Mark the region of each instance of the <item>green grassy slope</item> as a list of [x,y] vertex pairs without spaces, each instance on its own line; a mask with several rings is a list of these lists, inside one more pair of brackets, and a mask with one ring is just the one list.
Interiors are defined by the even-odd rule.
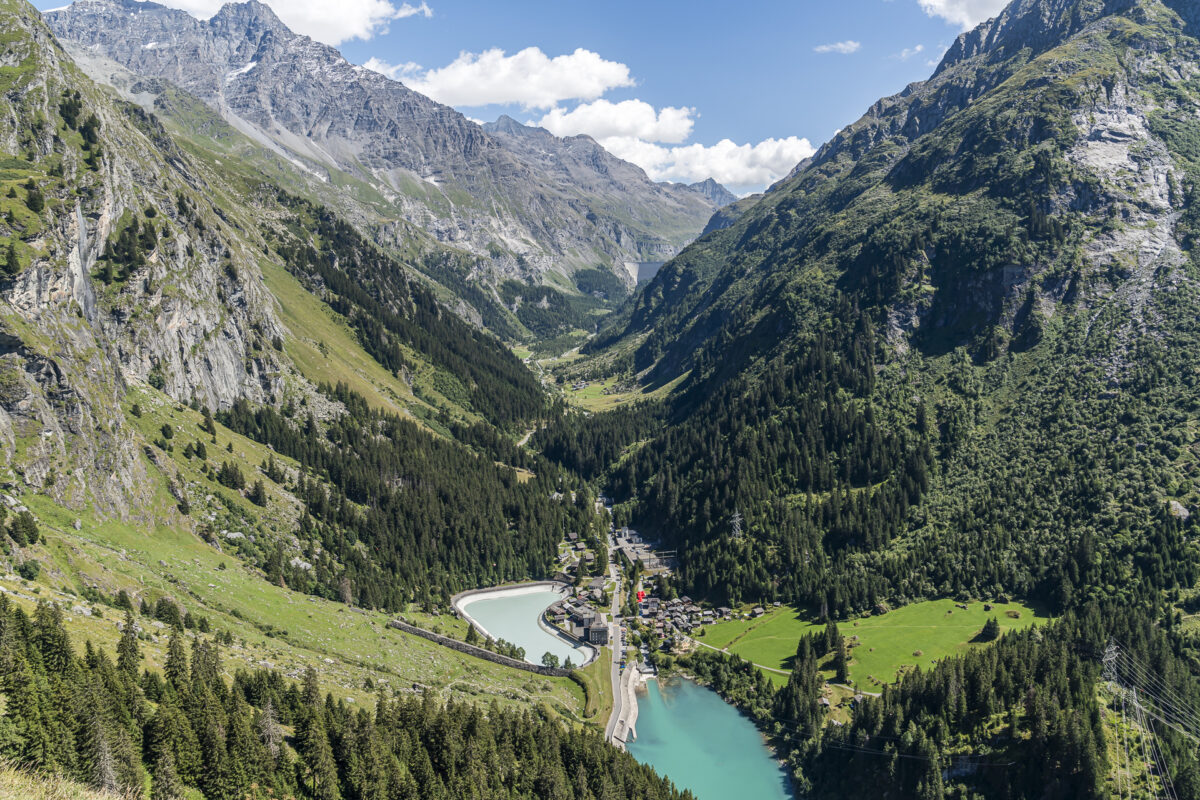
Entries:
[[[840,623],[839,629],[850,645],[850,677],[863,690],[877,692],[883,684],[892,683],[904,672],[916,667],[924,668],[979,645],[973,641],[989,618],[996,617],[1003,631],[1018,630],[1047,620],[1033,609],[1021,603],[996,603],[990,611],[985,611],[983,602],[970,602],[965,612],[952,600],[944,599],[914,603],[886,613]],[[790,671],[799,637],[824,630],[824,624],[814,622],[805,614],[787,606],[772,609],[759,619],[725,621],[706,628],[700,643],[733,653],[755,664],[784,672]],[[768,676],[777,686],[785,683],[788,675],[772,671]],[[826,677],[833,677],[832,665],[824,664]]]
[[[175,430],[170,454],[151,445],[152,500],[121,520],[67,509],[37,494],[19,496],[37,516],[44,541],[20,551],[20,558],[38,560],[44,568],[34,584],[10,574],[0,584],[28,608],[38,599],[51,599],[68,607],[97,608],[103,616],[71,613],[71,623],[84,637],[115,646],[121,612],[84,596],[111,598],[122,589],[152,605],[161,597],[169,597],[197,616],[208,616],[215,632],[229,631],[238,642],[226,652],[227,659],[251,667],[263,660],[288,673],[319,663],[332,692],[369,704],[374,691],[363,688],[367,680],[398,688],[420,684],[449,697],[485,697],[524,704],[545,702],[569,719],[583,718],[584,694],[571,680],[543,678],[467,656],[385,627],[393,615],[351,607],[272,584],[244,559],[257,551],[249,538],[264,546],[291,533],[300,507],[291,495],[267,479],[267,508],[254,505],[240,492],[228,489],[200,471],[200,459],[182,456],[186,442],[206,441],[210,463],[230,462],[249,476],[261,476],[260,465],[271,453],[263,446],[219,426],[216,444],[201,430],[202,416],[196,411],[176,405],[148,387],[134,392],[128,403],[138,405],[143,415],[128,419],[148,441],[160,437],[164,423]],[[432,617],[415,608],[405,613],[412,621],[460,639],[465,633],[464,623],[449,616]],[[149,664],[161,665],[168,631],[159,628],[145,647]],[[187,518],[181,515],[169,485],[183,486],[192,508]],[[281,468],[295,469],[288,459],[275,455]]]

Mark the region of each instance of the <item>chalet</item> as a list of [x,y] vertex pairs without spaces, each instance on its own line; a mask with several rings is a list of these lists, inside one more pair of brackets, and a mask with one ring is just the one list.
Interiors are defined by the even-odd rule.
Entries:
[[582,542],[576,542],[574,546],[574,550],[581,552],[587,550],[587,545]]
[[732,611],[729,607],[719,607],[717,610],[717,615],[724,619],[728,619],[731,617]]
[[751,615],[754,619],[762,616],[766,613],[764,607],[754,607],[751,611]]
[[586,563],[592,563],[596,560],[595,554],[589,551],[585,553],[583,557]]
[[587,588],[594,590],[603,590],[605,585],[605,578],[601,577],[596,577],[589,580],[587,584]]
[[568,541],[572,542],[576,542],[579,538],[579,534],[576,532],[568,532],[567,537]]

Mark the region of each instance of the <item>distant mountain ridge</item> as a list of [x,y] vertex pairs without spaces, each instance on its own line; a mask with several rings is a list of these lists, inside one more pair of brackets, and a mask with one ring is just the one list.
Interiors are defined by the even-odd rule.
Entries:
[[165,79],[202,98],[238,129],[305,168],[336,180],[340,172],[369,183],[394,206],[396,214],[446,242],[493,258],[499,272],[534,279],[550,270],[569,274],[576,269],[603,266],[621,275],[624,260],[666,260],[696,236],[729,193],[705,183],[701,189],[652,182],[640,168],[613,157],[587,136],[561,139],[508,120],[483,127],[397,82],[346,61],[335,49],[291,32],[265,4],[254,2],[228,4],[209,20],[199,20],[182,11],[136,0],[86,0],[43,15],[58,37],[111,59],[137,74]]

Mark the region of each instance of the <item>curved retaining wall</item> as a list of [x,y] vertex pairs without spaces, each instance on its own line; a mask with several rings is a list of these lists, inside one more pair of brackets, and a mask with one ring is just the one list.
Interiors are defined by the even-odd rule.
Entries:
[[561,629],[546,622],[544,613],[539,615],[537,622],[541,629],[578,649],[582,649],[588,652],[589,656],[578,666],[582,667],[589,665],[597,658],[599,651],[597,647]]
[[395,619],[387,623],[389,627],[424,638],[462,653],[502,665],[550,677],[570,677],[572,670],[542,666],[509,657],[411,625],[400,620]]
[[[574,587],[569,584],[558,581],[539,581],[513,584],[469,590],[454,595],[451,599],[451,605],[457,615],[463,618],[485,638],[491,638],[490,634],[474,622],[469,613],[460,608],[460,602],[473,597],[495,594],[515,589],[533,589],[548,588],[557,590],[566,594]],[[589,653],[588,657],[576,667],[581,668],[594,662],[600,653],[599,648],[545,622],[544,615],[540,614],[536,622],[542,630],[578,649],[582,648]]]
[[454,595],[451,599],[451,604],[457,613],[464,614],[459,605],[461,601],[479,595],[486,595],[513,589],[528,589],[547,588],[562,590],[567,590],[574,588],[569,584],[556,581],[539,581],[533,582],[511,584],[464,591]]

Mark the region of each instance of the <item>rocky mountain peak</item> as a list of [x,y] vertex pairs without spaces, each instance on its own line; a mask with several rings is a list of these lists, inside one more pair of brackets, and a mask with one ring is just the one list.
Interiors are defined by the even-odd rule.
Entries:
[[1128,10],[1140,4],[1141,0],[1016,0],[994,17],[981,23],[973,29],[960,35],[946,53],[934,74],[935,76],[960,63],[981,56],[993,63],[1011,58],[1023,50],[1028,50],[1032,57],[1062,43],[1068,38],[1099,18]]
[[717,208],[721,208],[734,202],[739,198],[714,179],[710,177],[702,181],[690,184],[688,188],[709,198]]
[[499,275],[539,279],[548,270],[566,273],[604,263],[622,277],[624,261],[656,261],[671,257],[699,233],[716,206],[706,194],[652,182],[640,168],[611,156],[590,139],[562,139],[507,117],[483,129],[455,111],[377,73],[349,63],[336,49],[291,32],[266,5],[254,0],[226,5],[208,21],[149,2],[87,0],[43,15],[54,33],[67,44],[109,59],[138,76],[163,79],[200,98],[234,127],[313,174],[330,178],[341,172],[369,184],[384,201],[362,216],[417,225],[444,242],[488,258]]
[[497,132],[515,135],[525,135],[537,129],[527,126],[506,114],[503,114],[493,122],[484,124],[484,129],[490,132]]
[[257,0],[247,0],[246,2],[225,4],[211,19],[211,24],[216,27],[227,27],[235,32],[239,27],[252,35],[267,31],[278,34],[284,34],[291,38],[292,33],[269,6]]

